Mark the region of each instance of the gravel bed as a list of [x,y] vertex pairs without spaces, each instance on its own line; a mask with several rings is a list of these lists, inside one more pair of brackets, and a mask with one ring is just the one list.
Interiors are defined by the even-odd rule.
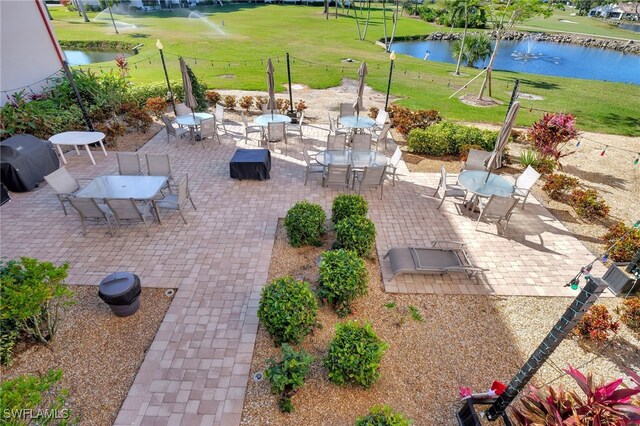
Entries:
[[[455,414],[459,408],[458,387],[464,384],[477,392],[487,390],[494,379],[508,382],[562,314],[571,300],[564,298],[502,297],[387,294],[383,291],[378,259],[367,260],[370,279],[368,294],[355,303],[354,312],[347,319],[370,321],[380,337],[390,344],[382,362],[382,378],[369,390],[349,386],[339,387],[329,382],[321,361],[334,334],[334,325],[341,320],[329,307],[320,307],[318,320],[321,325],[300,344],[316,358],[306,384],[293,398],[295,413],[281,414],[277,407],[277,397],[271,394],[268,378],[258,382],[249,379],[241,425],[353,425],[356,418],[363,415],[376,403],[387,403],[414,420],[416,425],[455,425]],[[536,374],[533,384],[542,385],[549,381],[571,387],[573,382],[565,376],[557,379],[560,373],[554,367],[566,368],[567,363],[594,371],[598,377],[609,379],[621,377],[625,367],[640,369],[640,337],[622,325],[617,337],[610,344],[599,347],[584,345],[575,338],[566,339],[545,366]],[[329,249],[333,240],[331,234],[327,235],[323,247],[292,248],[288,244],[281,220],[277,232],[268,279],[289,275],[310,281],[314,287],[317,280],[317,260],[322,251]],[[264,328],[259,327],[250,374],[264,370],[268,358],[280,355]],[[424,322],[415,321],[409,313],[409,306],[417,307],[424,317]],[[620,303],[615,299],[601,300],[611,310]],[[383,305],[395,301],[396,307],[389,309]]]
[[54,340],[49,347],[42,344],[21,344],[16,350],[12,367],[0,369],[3,381],[24,374],[43,374],[52,369],[63,369],[62,386],[69,390],[68,405],[73,414],[81,416],[81,424],[102,425],[112,425],[149,347],[171,302],[171,297],[165,296],[165,289],[143,288],[140,309],[134,315],[127,317],[117,317],[111,313],[110,309],[98,296],[98,286],[72,286],[77,301],[59,322],[59,329]]

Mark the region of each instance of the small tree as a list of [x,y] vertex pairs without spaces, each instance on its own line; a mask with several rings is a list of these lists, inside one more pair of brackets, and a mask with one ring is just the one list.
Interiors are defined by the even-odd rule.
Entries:
[[467,66],[475,68],[475,62],[483,61],[491,55],[492,47],[490,38],[484,33],[480,33],[478,34],[472,34],[461,40],[456,40],[453,45],[453,56],[458,58],[458,61],[463,60],[467,63]]
[[205,110],[208,106],[206,95],[206,85],[201,84],[189,65],[186,65],[188,75],[191,81],[193,94],[196,100],[198,110]]

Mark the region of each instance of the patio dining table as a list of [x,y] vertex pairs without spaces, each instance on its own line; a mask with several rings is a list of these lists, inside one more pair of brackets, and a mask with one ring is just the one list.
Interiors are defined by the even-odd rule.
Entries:
[[166,184],[168,178],[164,176],[139,176],[110,175],[97,177],[75,194],[76,197],[84,198],[113,199],[111,198],[126,199],[131,198],[135,200],[151,200],[158,222],[161,223],[158,207],[155,202],[155,197]]
[[277,114],[265,113],[255,118],[254,123],[262,127],[268,127],[268,123],[278,123],[282,122],[286,124],[291,123],[291,118],[286,115],[282,114]]
[[388,162],[388,157],[382,153],[372,150],[325,150],[316,154],[316,161],[323,166],[328,166],[329,164],[342,165],[350,165],[354,168],[361,169],[365,167],[386,166]]
[[515,190],[515,185],[503,177],[483,170],[466,170],[459,174],[458,181],[461,186],[473,194],[472,199],[468,202],[466,207],[470,210],[474,210],[477,204],[478,197],[491,197],[493,194],[501,197],[507,197],[513,195]]
[[375,126],[375,120],[365,116],[344,116],[339,118],[339,122],[342,126],[358,130],[368,129]]
[[214,118],[212,114],[201,112],[193,114],[187,114],[176,117],[175,122],[182,126],[187,126],[190,131],[190,136],[193,143],[195,143],[195,136],[197,127],[199,126],[202,120]]

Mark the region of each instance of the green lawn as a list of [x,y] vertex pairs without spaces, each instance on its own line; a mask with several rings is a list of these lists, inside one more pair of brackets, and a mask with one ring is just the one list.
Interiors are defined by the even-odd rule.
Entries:
[[[277,84],[286,83],[285,53],[289,52],[295,58],[291,69],[293,81],[317,88],[338,86],[342,77],[356,78],[359,64],[341,62],[345,58],[367,61],[369,72],[367,83],[380,92],[386,92],[389,66],[388,54],[373,42],[383,36],[382,12],[374,11],[366,42],[359,42],[354,16],[325,20],[321,7],[243,4],[198,9],[209,21],[223,31],[224,35],[199,19],[187,19],[188,11],[158,12],[132,17],[115,16],[121,20],[135,24],[138,28],[115,35],[109,21],[84,23],[76,14],[52,7],[53,22],[58,38],[62,40],[116,40],[144,44],[140,55],[129,58],[131,81],[141,83],[163,81],[162,67],[154,45],[157,37],[163,41],[171,80],[180,80],[177,55],[199,59],[187,59],[197,76],[211,88],[226,89],[266,90],[265,62],[268,57],[273,57]],[[505,72],[494,72],[493,97],[508,103],[514,78],[521,78],[521,91],[542,96],[544,101],[521,101],[524,107],[517,123],[527,125],[540,118],[541,113],[528,108],[576,113],[580,129],[628,135],[640,135],[636,100],[640,98],[640,86]],[[463,104],[457,99],[447,99],[471,77],[452,77],[454,65],[425,61],[398,54],[391,91],[393,95],[404,97],[398,103],[414,108],[437,109],[447,119],[486,122],[500,122],[504,117],[506,107],[476,108]],[[403,16],[399,21],[397,35],[427,34],[434,31],[434,25]],[[469,85],[468,93],[477,93],[481,78]],[[463,69],[469,75],[475,75],[479,70]],[[112,64],[98,64],[109,69]]]

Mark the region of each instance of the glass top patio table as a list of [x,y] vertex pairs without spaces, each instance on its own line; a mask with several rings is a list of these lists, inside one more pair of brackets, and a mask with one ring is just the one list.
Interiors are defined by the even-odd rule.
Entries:
[[[514,184],[510,182],[506,179],[500,176],[487,171],[473,170],[469,170],[467,171],[463,171],[458,177],[458,181],[461,186],[478,196],[487,197],[494,195],[505,197],[511,196],[514,192]],[[487,181],[487,175],[489,172],[489,177]]]
[[262,127],[268,127],[268,123],[272,122],[273,123],[277,123],[282,122],[287,123],[291,123],[291,118],[286,115],[280,114],[275,114],[268,113],[257,116],[253,123]]
[[360,168],[378,166],[385,166],[388,162],[388,157],[382,153],[371,150],[325,150],[316,154],[316,161],[323,166],[328,166],[329,164],[342,165],[351,165],[355,168]]
[[339,118],[339,123],[343,126],[351,128],[359,129],[372,128],[375,124],[375,120],[365,116],[345,116]]
[[113,176],[101,176],[94,179],[87,185],[75,194],[77,197],[88,198],[132,198],[136,200],[149,200],[154,198],[167,181],[167,177],[163,176],[125,176],[115,175]]
[[[180,125],[192,127],[193,126],[199,126],[201,121],[205,119],[210,119],[214,117],[212,114],[201,112],[193,114],[187,114],[176,117],[175,122]],[[195,119],[193,118],[195,114]]]

